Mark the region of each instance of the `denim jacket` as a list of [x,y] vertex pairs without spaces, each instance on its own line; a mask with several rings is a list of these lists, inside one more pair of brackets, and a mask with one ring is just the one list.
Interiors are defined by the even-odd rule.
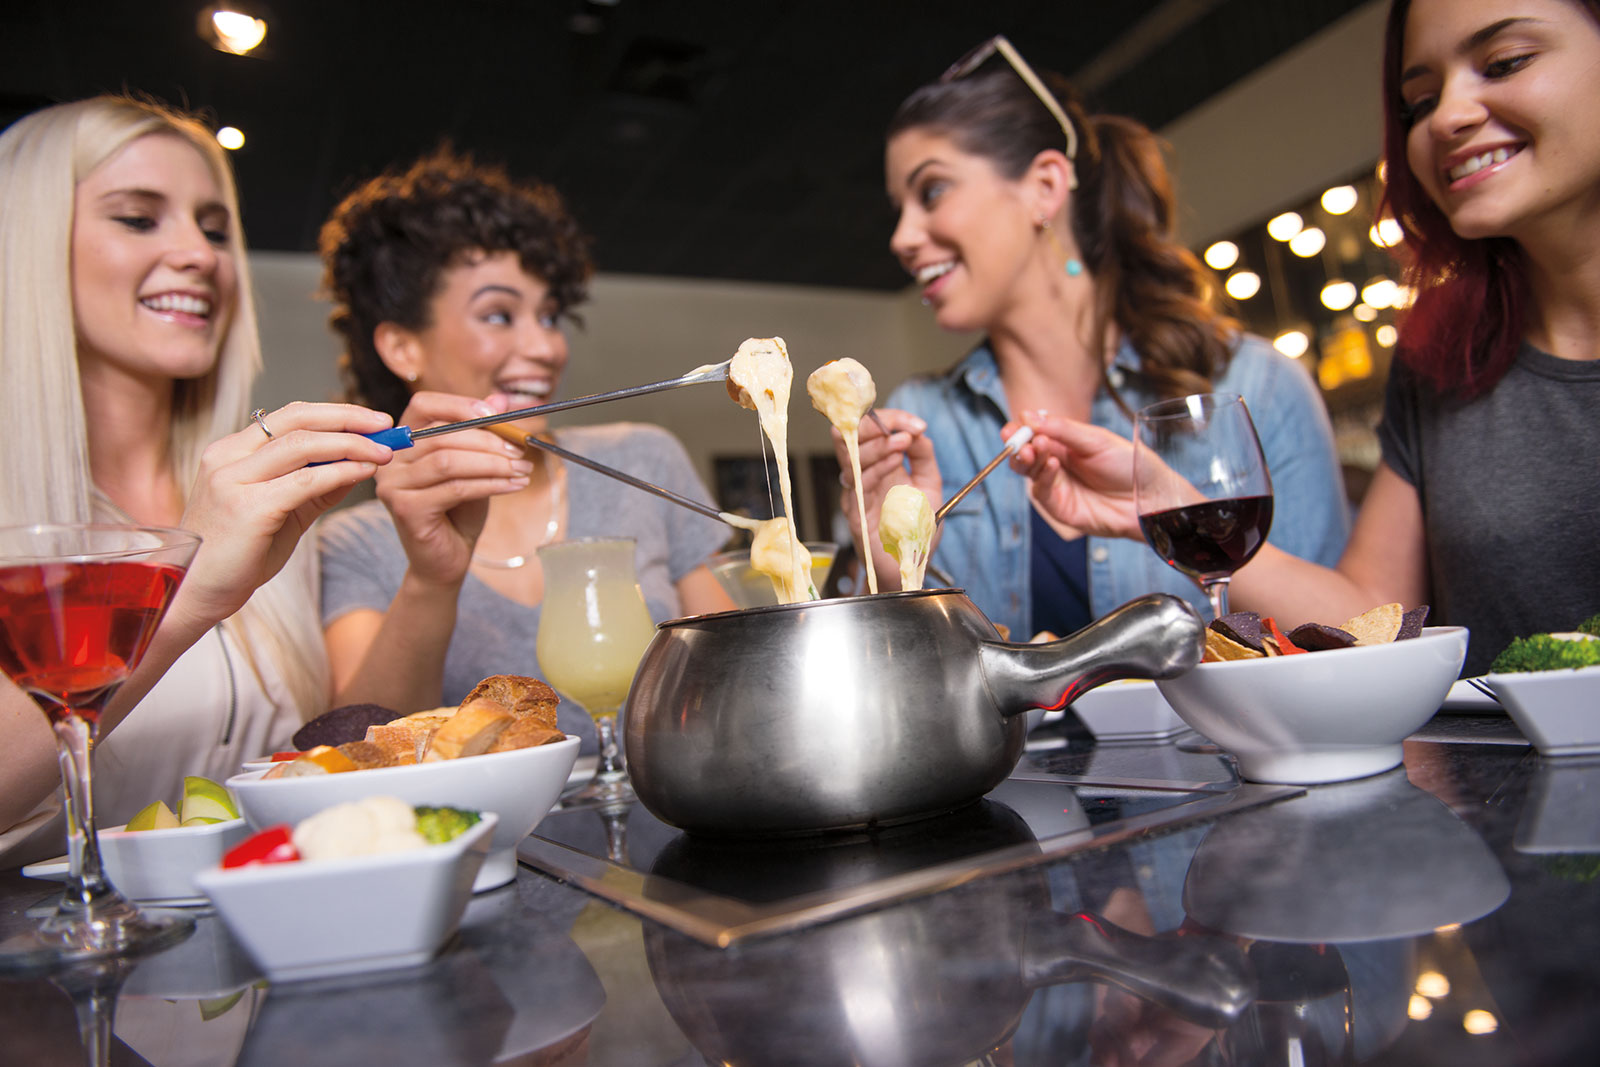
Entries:
[[[1350,521],[1329,416],[1314,383],[1303,369],[1256,336],[1242,337],[1226,370],[1213,384],[1215,391],[1242,394],[1251,412],[1268,463],[1275,499],[1269,542],[1290,553],[1329,566],[1336,564],[1348,537]],[[1008,627],[1014,640],[1026,640],[1034,631],[1031,615],[1029,496],[1025,479],[1003,467],[978,486],[946,517],[933,559],[993,622]],[[893,391],[885,406],[912,412],[926,421],[948,499],[1003,447],[1000,429],[1010,417],[995,357],[985,342],[944,375],[910,379]],[[1087,546],[1091,609],[1096,618],[1143,594],[1159,590],[1185,597],[1205,619],[1210,618],[1209,603],[1197,584],[1167,565],[1142,540],[1090,537]],[[1133,411],[1159,398],[1138,388],[1138,354],[1124,340],[1109,375]],[[1090,421],[1130,438],[1133,425],[1104,388],[1094,400]]]

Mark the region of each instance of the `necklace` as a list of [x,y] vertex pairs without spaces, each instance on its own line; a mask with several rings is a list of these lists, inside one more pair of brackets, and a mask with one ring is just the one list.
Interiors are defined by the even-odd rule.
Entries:
[[[562,499],[563,469],[555,457],[545,456],[550,478],[550,514],[543,536],[534,548],[542,547],[550,543],[560,530],[560,507]],[[485,557],[473,552],[472,563],[491,569],[502,570],[515,570],[526,566],[533,557],[521,554],[501,559]]]

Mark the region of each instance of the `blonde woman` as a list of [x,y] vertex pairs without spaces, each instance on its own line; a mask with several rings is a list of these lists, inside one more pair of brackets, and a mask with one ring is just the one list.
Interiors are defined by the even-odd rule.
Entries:
[[[186,773],[225,778],[245,758],[282,746],[299,723],[328,705],[329,676],[317,612],[314,545],[297,546],[314,519],[389,459],[389,450],[356,435],[390,426],[387,415],[348,405],[294,404],[252,422],[247,410],[260,353],[234,182],[226,159],[204,125],[164,108],[132,99],[103,97],[48,108],[21,119],[0,140],[0,378],[7,386],[0,394],[0,524],[93,520],[183,526],[206,539],[147,657],[102,721],[96,752],[96,809],[101,825],[116,825],[156,798],[176,802]],[[0,685],[0,866],[61,850],[59,769],[48,726],[32,701],[8,682]]]

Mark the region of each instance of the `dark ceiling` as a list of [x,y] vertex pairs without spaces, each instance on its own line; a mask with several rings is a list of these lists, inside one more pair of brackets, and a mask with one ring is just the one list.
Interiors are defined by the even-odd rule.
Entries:
[[1100,109],[1133,115],[1157,129],[1361,4],[1362,0],[650,0],[276,0],[255,5],[271,27],[259,54],[241,58],[212,50],[196,34],[196,14],[207,0],[9,0],[0,6],[0,125],[42,104],[127,88],[201,109],[248,135],[235,157],[248,236],[256,249],[311,250],[324,214],[353,183],[449,139],[459,148],[557,184],[594,237],[597,261],[604,271],[889,290],[907,283],[885,246],[892,221],[881,182],[882,130],[898,100],[987,36],[1004,31],[1033,64],[1072,75]]

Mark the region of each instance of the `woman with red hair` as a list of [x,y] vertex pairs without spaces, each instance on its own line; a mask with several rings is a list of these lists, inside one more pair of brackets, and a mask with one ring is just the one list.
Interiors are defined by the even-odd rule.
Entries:
[[[1434,622],[1467,625],[1473,633],[1465,671],[1478,674],[1514,636],[1570,628],[1600,610],[1600,561],[1593,550],[1600,486],[1591,458],[1600,445],[1600,130],[1600,4],[1593,0],[1393,0],[1383,63],[1388,205],[1404,230],[1408,280],[1418,295],[1404,322],[1379,434],[1383,454],[1347,549],[1335,568],[1320,567],[1267,545],[1231,584],[1234,605],[1295,622],[1341,620],[1378,603],[1432,604]],[[1137,538],[1129,443],[1067,419],[1026,415],[1042,435],[1014,461],[1032,476],[1035,499],[1059,520]]]

